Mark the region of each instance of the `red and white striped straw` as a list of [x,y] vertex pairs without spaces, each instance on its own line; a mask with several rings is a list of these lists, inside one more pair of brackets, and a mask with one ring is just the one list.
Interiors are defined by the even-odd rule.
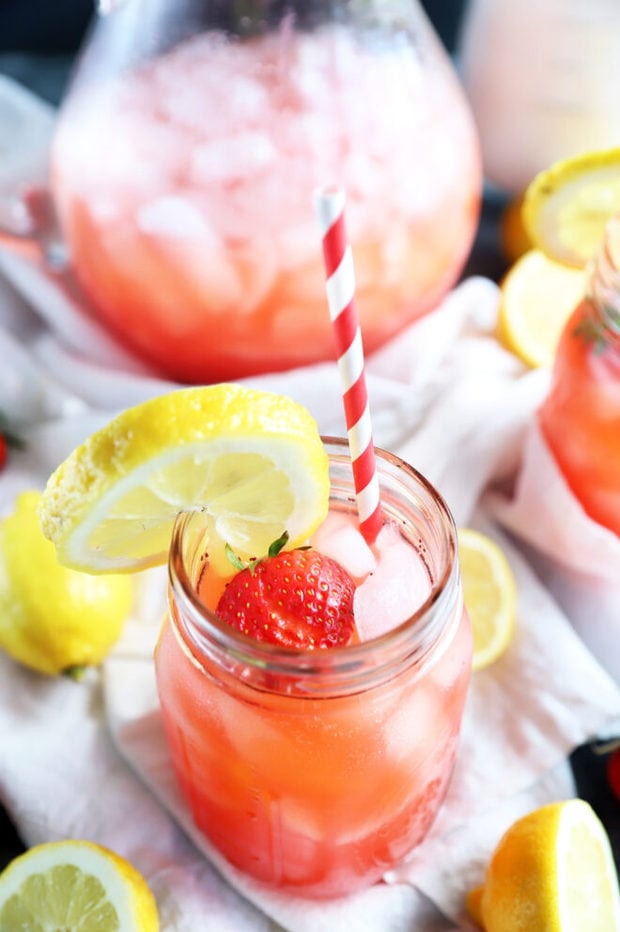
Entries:
[[382,525],[382,519],[366,381],[363,345],[355,297],[355,282],[352,252],[347,240],[344,215],[345,193],[340,187],[325,187],[315,193],[315,207],[321,228],[324,260],[327,279],[326,285],[329,310],[333,328],[353,473],[360,529],[367,542],[373,543]]

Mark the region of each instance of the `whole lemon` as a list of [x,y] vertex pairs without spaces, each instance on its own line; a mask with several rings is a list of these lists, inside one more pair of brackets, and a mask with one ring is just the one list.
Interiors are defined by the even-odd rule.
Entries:
[[0,523],[0,647],[19,662],[43,674],[77,673],[85,667],[100,663],[119,637],[133,601],[133,586],[130,577],[120,575],[94,576],[64,567],[58,562],[54,545],[45,538],[40,527],[37,508],[41,496],[38,491],[27,491],[17,498],[15,510]]

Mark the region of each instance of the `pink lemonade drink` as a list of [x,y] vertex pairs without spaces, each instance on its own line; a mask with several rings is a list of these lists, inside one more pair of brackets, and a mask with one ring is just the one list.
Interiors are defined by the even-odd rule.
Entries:
[[537,415],[542,433],[569,487],[590,518],[620,536],[620,216],[609,222],[604,243],[591,265],[586,297],[578,305],[566,323],[557,348],[549,392]]
[[377,881],[425,838],[444,797],[453,767],[471,667],[471,630],[463,606],[454,523],[440,496],[418,473],[393,455],[377,454],[385,525],[371,548],[357,531],[348,448],[344,441],[326,441],[330,462],[331,495],[329,517],[313,537],[312,545],[344,566],[354,579],[354,635],[347,646],[313,650],[287,649],[253,640],[220,621],[211,609],[227,580],[215,578],[205,558],[204,522],[199,513],[181,516],[174,531],[170,563],[170,610],[155,655],[162,714],[173,766],[194,820],[210,844],[231,864],[270,886],[312,898],[338,897]]
[[450,62],[434,36],[420,36],[420,43],[382,44],[381,36],[365,40],[346,27],[327,25],[302,33],[284,22],[276,31],[243,40],[221,31],[198,34],[119,78],[88,80],[95,54],[87,56],[61,111],[51,159],[51,186],[74,271],[100,319],[162,374],[187,382],[224,380],[333,358],[333,338],[325,310],[325,286],[312,201],[315,187],[337,183],[347,190],[348,230],[355,257],[358,302],[367,352],[374,349],[438,303],[459,276],[470,249],[478,218],[481,172],[475,128]]

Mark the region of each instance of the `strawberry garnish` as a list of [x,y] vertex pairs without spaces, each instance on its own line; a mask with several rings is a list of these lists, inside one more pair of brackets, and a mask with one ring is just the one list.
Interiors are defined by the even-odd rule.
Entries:
[[353,598],[355,585],[350,575],[334,560],[309,547],[294,550],[277,552],[262,560],[254,561],[235,575],[227,585],[217,605],[216,614],[224,621],[239,631],[259,641],[268,642],[287,648],[308,649],[332,647],[349,643],[353,629]]

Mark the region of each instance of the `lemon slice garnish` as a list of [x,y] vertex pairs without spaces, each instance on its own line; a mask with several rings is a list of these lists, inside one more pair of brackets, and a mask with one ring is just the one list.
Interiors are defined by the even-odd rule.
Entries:
[[542,806],[513,823],[504,834],[491,857],[483,885],[468,894],[467,908],[474,921],[490,932],[520,932],[525,929],[553,932],[616,932],[620,929],[620,905],[617,874],[607,833],[591,805],[580,799],[572,799]]
[[[229,384],[180,389],[126,410],[73,451],[49,479],[39,510],[43,531],[55,545],[61,563],[94,573],[138,570],[166,562],[173,523],[179,511],[204,510],[212,547],[226,542],[242,557],[260,556],[286,529],[292,547],[304,541],[327,515],[329,490],[328,461],[315,421],[306,409],[287,397]],[[210,545],[210,559],[217,559]]]
[[470,618],[473,634],[473,650],[472,669],[478,670],[490,665],[502,655],[508,646],[514,633],[516,609],[516,586],[511,567],[502,549],[488,536],[470,528],[458,528],[458,544],[465,605]]
[[68,932],[157,932],[160,926],[154,897],[142,875],[127,861],[108,849],[89,842],[70,840],[38,845],[13,860],[0,876],[0,930],[62,930]]
[[584,295],[586,286],[586,277],[583,270],[565,266],[551,260],[538,250],[529,250],[507,272],[500,284],[501,296],[498,321],[498,334],[503,343],[530,367],[552,367],[558,342],[565,323]]
[[525,193],[523,204],[523,223],[533,244],[555,262],[582,269],[598,251],[603,241],[606,224],[620,209],[620,148],[585,153],[556,163],[536,176]]

